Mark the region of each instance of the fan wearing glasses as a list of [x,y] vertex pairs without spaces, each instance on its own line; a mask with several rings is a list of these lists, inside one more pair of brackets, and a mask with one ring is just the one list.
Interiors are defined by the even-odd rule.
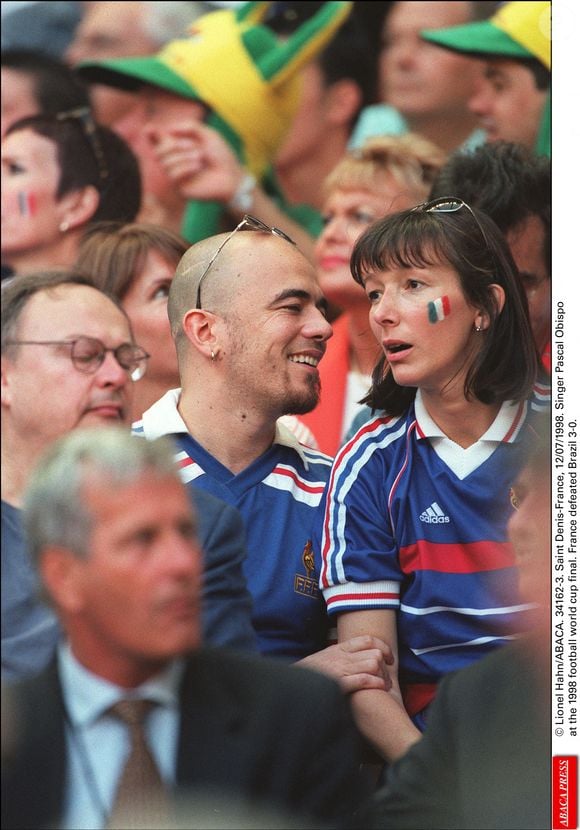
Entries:
[[114,300],[92,286],[89,279],[70,272],[46,272],[18,277],[6,285],[2,293],[2,655],[3,679],[13,679],[42,668],[51,655],[59,633],[55,617],[38,599],[36,579],[25,549],[21,524],[21,502],[28,477],[43,451],[57,438],[79,427],[109,424],[128,424],[133,383],[145,372],[148,354],[134,342],[127,316]]
[[80,107],[57,115],[37,115],[21,119],[10,126],[2,140],[1,152],[2,168],[2,262],[9,272],[19,275],[50,268],[68,268],[74,265],[81,236],[89,223],[101,220],[133,221],[139,210],[141,201],[141,179],[137,160],[125,141],[107,128],[95,125],[89,107]]
[[[10,683],[42,670],[52,658],[60,630],[54,614],[39,598],[38,581],[23,533],[21,507],[27,482],[42,453],[57,439],[82,427],[125,425],[129,439],[130,415],[135,384],[146,372],[149,355],[134,339],[128,316],[116,299],[96,288],[89,278],[76,273],[54,271],[23,275],[9,281],[2,290],[2,447],[2,680]],[[227,505],[198,490],[191,495],[200,517],[200,537],[205,563],[203,616],[204,638],[216,645],[255,650],[255,637],[249,617],[250,600],[241,571],[245,551],[241,518]]]
[[548,389],[537,384],[539,363],[528,316],[526,298],[505,238],[489,217],[458,199],[446,197],[377,220],[357,241],[350,261],[354,279],[363,286],[369,301],[369,323],[382,349],[366,402],[381,414],[364,424],[336,456],[325,499],[321,505],[315,547],[322,557],[321,585],[329,614],[336,618],[339,642],[364,634],[379,637],[390,645],[395,655],[390,690],[360,690],[351,698],[360,727],[381,757],[392,762],[419,739],[438,682],[450,671],[469,665],[510,640],[529,625],[531,613],[518,597],[516,560],[507,539],[507,523],[512,510],[509,490],[523,463],[533,421],[548,403]]
[[168,313],[177,351],[181,388],[169,392],[146,411],[133,430],[149,439],[168,433],[176,442],[184,481],[210,492],[237,507],[244,519],[248,551],[244,569],[253,604],[253,622],[261,652],[291,662],[298,661],[338,678],[347,693],[356,688],[386,688],[390,649],[378,639],[364,636],[328,646],[328,618],[318,587],[319,567],[312,554],[312,523],[330,472],[331,458],[300,443],[278,420],[282,415],[306,413],[317,404],[320,388],[318,367],[332,332],[326,316],[326,304],[313,267],[285,232],[246,215],[232,233],[207,238],[190,248],[180,262],[169,292]]

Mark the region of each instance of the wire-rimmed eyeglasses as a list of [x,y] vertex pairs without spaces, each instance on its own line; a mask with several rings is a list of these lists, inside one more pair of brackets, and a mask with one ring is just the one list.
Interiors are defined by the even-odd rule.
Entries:
[[272,234],[281,238],[294,245],[297,244],[286,233],[279,228],[269,226],[252,215],[246,214],[238,224],[226,237],[213,254],[199,280],[197,288],[196,301],[196,309],[201,309],[201,286],[220,253],[236,232],[243,230],[256,231]]
[[485,232],[481,224],[470,205],[458,197],[450,197],[441,197],[430,201],[424,202],[412,208],[411,212],[454,213],[463,208],[468,210],[477,226],[480,232],[487,250],[494,264],[497,262]]
[[97,166],[99,177],[102,182],[109,178],[109,170],[101,143],[98,136],[97,127],[91,111],[90,107],[86,106],[81,107],[58,113],[55,117],[57,121],[75,120],[79,122],[88,141],[94,156]]
[[99,339],[95,338],[82,336],[71,340],[57,341],[38,341],[8,340],[5,345],[21,346],[26,345],[57,346],[70,348],[70,357],[74,367],[79,371],[88,374],[94,374],[104,362],[106,353],[111,352],[119,364],[129,375],[132,381],[137,381],[143,377],[146,370],[149,354],[138,345],[131,343],[124,343],[114,348],[107,348]]

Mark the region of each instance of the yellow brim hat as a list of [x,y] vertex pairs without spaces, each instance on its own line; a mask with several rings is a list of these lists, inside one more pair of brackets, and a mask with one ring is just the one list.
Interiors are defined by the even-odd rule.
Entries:
[[420,35],[423,39],[453,51],[476,56],[492,56],[517,59],[537,58],[546,68],[551,69],[551,39],[550,2],[527,2],[520,0],[504,4],[489,20],[435,30],[423,30]]
[[170,42],[157,55],[82,63],[78,68],[79,74],[86,80],[133,91],[145,84],[160,87],[181,96],[201,101],[215,113],[240,140],[246,166],[259,178],[266,170],[291,125],[300,97],[300,70],[321,51],[349,15],[352,6],[351,2],[327,2],[286,40],[281,40],[260,21],[271,3],[250,2],[234,12],[228,9],[209,13],[195,20],[188,36]]

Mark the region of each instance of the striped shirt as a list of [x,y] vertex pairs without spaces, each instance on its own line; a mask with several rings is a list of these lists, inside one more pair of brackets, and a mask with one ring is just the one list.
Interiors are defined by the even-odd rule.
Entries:
[[274,444],[243,471],[235,475],[202,447],[189,433],[177,409],[180,390],[171,390],[152,406],[134,426],[133,431],[150,439],[163,435],[171,435],[177,444],[177,457],[183,480],[210,492],[238,509],[245,523],[248,553],[244,571],[254,606],[252,619],[261,652],[294,660],[302,658],[326,645],[328,622],[325,605],[319,587],[319,571],[312,553],[312,526],[332,467],[330,457],[301,445],[283,425],[278,424]]
[[450,441],[430,418],[418,393],[408,412],[399,418],[374,417],[336,455],[325,499],[320,508],[315,546],[322,554],[321,587],[330,614],[371,609],[396,609],[399,646],[399,679],[409,714],[420,712],[432,699],[437,682],[444,675],[471,663],[526,628],[529,609],[518,600],[517,571],[505,528],[512,510],[509,490],[523,464],[533,420],[549,401],[548,388],[538,386],[529,402],[505,403],[487,432],[471,447],[464,449]]

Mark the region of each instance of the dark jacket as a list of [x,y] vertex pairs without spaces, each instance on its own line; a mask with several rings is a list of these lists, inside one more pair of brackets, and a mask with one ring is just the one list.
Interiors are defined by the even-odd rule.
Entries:
[[[243,571],[246,556],[245,529],[240,513],[230,505],[197,487],[189,487],[189,494],[197,515],[198,537],[204,554],[204,571],[202,601],[202,621],[204,642],[209,645],[257,652],[257,641],[251,620],[252,602]],[[39,579],[30,558],[23,528],[21,511],[2,501],[2,581],[1,604],[2,639],[2,680],[11,683],[39,673],[52,659],[60,634],[60,626],[53,611],[38,598]]]
[[551,827],[550,802],[551,763],[549,677],[539,671],[537,652],[522,642],[501,648],[472,665],[444,678],[429,712],[426,732],[406,755],[390,768],[385,787],[377,794],[360,827],[393,830],[468,828],[528,830]]
[[[265,658],[216,649],[199,650],[188,661],[180,689],[181,714],[176,773],[178,796],[195,791],[211,793],[214,819],[229,797],[275,808],[316,822],[313,826],[342,825],[368,792],[360,777],[361,740],[352,720],[347,699],[334,681],[310,670],[288,666]],[[55,662],[43,674],[10,688],[8,719],[19,729],[13,750],[5,758],[2,780],[2,828],[47,828],[62,815],[65,790],[66,756],[65,725],[61,686]]]

